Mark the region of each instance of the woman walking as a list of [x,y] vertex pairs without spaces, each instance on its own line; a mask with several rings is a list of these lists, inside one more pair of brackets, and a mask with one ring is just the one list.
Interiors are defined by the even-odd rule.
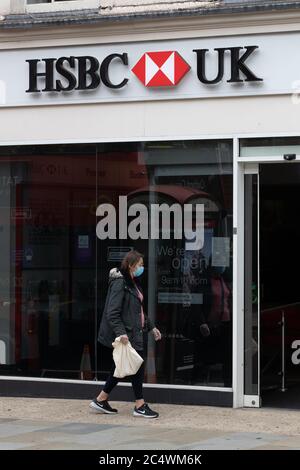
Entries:
[[[102,345],[112,348],[112,343],[116,337],[120,337],[123,344],[127,344],[129,340],[132,346],[139,354],[145,360],[147,352],[147,342],[148,332],[151,331],[156,341],[161,339],[161,333],[153,324],[151,320],[145,315],[143,304],[144,297],[138,279],[144,272],[143,256],[136,251],[130,251],[125,257],[122,262],[120,270],[116,268],[110,270],[108,291],[99,331],[98,340]],[[135,397],[135,404],[133,415],[137,417],[150,418],[156,418],[159,416],[157,412],[153,411],[144,400],[143,395],[144,361],[136,374],[130,377]],[[114,363],[110,374],[100,394],[90,403],[90,407],[99,412],[109,414],[114,414],[118,411],[111,407],[108,402],[108,398],[110,393],[117,384],[119,379],[113,376],[115,367]]]

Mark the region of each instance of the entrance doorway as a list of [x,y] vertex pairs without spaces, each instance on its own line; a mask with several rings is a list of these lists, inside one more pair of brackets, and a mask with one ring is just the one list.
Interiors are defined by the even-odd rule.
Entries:
[[299,222],[300,206],[300,165],[296,163],[284,163],[272,164],[267,163],[258,165],[257,174],[245,175],[245,247],[246,251],[245,262],[245,362],[246,366],[245,387],[246,393],[259,396],[261,406],[300,408],[300,276],[299,272],[300,262],[300,226]]

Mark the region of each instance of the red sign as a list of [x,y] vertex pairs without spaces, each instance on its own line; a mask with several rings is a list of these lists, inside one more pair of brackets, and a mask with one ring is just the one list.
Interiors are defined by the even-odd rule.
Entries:
[[164,51],[162,52],[148,52],[144,54],[132,69],[132,71],[146,87],[174,86],[177,85],[184,76],[190,69],[190,67],[180,55],[177,51]]

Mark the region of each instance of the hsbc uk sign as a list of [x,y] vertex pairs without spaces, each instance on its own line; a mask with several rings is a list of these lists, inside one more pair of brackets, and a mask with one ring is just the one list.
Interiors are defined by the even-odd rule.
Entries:
[[197,38],[188,38],[157,41],[71,45],[33,48],[19,48],[7,50],[0,50],[0,107],[19,106],[43,106],[61,104],[73,104],[139,102],[166,100],[177,100],[261,96],[294,95],[296,86],[299,91],[300,67],[299,52],[300,32],[296,32]]
[[[263,81],[248,63],[253,56],[258,53],[259,46],[255,45],[218,48],[211,50],[205,48],[192,50],[194,59],[192,63],[188,63],[182,55],[176,50],[164,50],[147,52],[143,53],[133,67],[129,66],[130,61],[128,52],[108,54],[101,62],[97,57],[89,55],[78,55],[33,59],[27,59],[28,69],[28,86],[26,93],[64,92],[97,90],[101,85],[109,89],[116,90],[127,87],[133,79],[137,79],[147,88],[174,88],[184,79],[191,69],[195,69],[198,82],[207,86],[215,85],[221,82],[233,83],[254,82],[259,82]],[[213,75],[207,73],[207,61],[214,70]],[[116,64],[119,68],[118,77],[114,76]],[[230,66],[225,70],[225,61],[229,62]]]

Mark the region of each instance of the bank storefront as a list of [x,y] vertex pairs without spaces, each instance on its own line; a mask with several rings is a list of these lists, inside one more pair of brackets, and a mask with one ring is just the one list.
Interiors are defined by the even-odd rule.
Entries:
[[[147,397],[151,401],[238,406],[260,406],[264,390],[297,387],[299,377],[297,352],[300,328],[296,285],[274,275],[276,269],[287,273],[291,268],[289,260],[298,256],[296,246],[287,241],[295,236],[296,193],[299,187],[297,161],[300,157],[300,139],[297,135],[298,102],[293,83],[300,77],[299,55],[300,33],[293,32],[171,39],[108,43],[95,39],[88,44],[63,44],[20,47],[0,52],[1,73],[0,224],[0,382],[1,394],[91,398],[110,368],[111,355],[96,340],[106,295],[109,269],[118,266],[128,250],[136,249],[145,255],[143,283],[148,314],[163,334],[161,342],[149,341],[145,380]],[[151,209],[163,205],[169,207],[170,230],[165,229],[163,216],[159,219],[156,233],[150,230]],[[130,384],[123,382],[113,396],[131,399]],[[201,235],[197,236],[196,207],[201,209]],[[108,228],[103,221],[111,208],[114,224]],[[173,225],[178,214],[183,227],[179,236]],[[283,313],[288,331],[277,327]],[[285,256],[272,257],[278,243]]]

